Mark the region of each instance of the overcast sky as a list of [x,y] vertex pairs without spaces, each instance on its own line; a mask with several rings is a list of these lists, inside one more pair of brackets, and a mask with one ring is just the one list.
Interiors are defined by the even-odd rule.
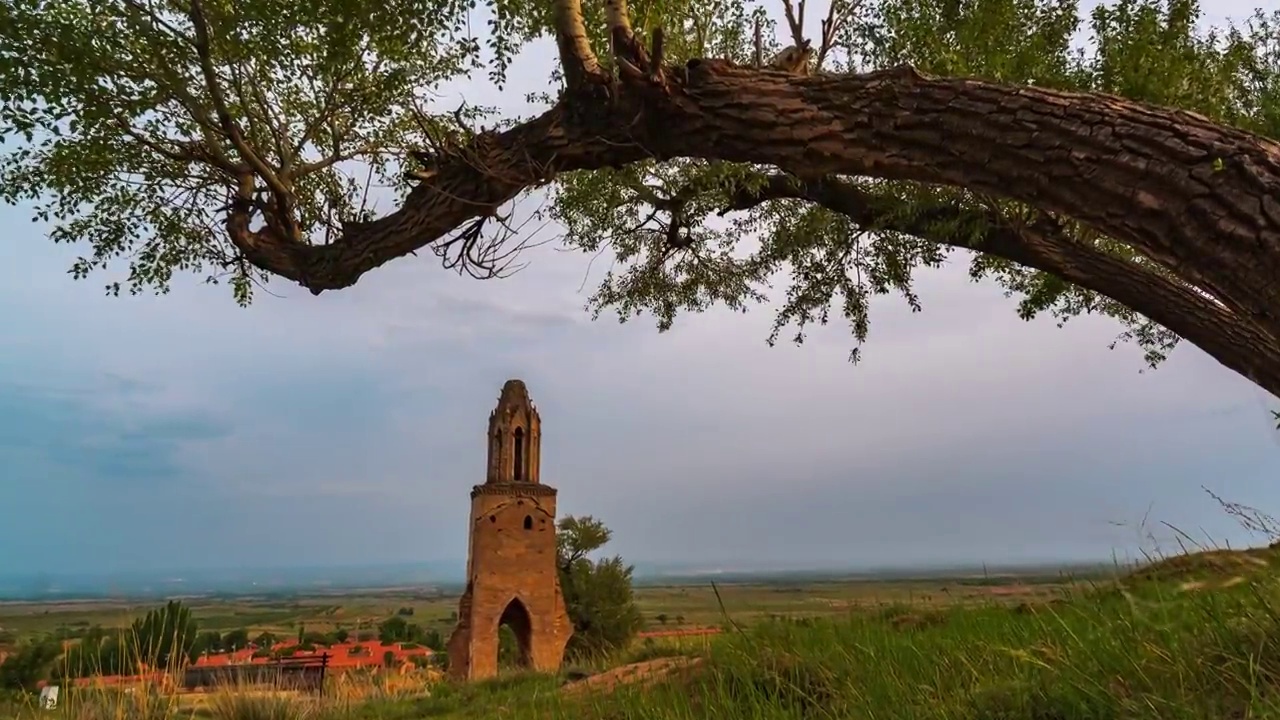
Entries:
[[[1103,319],[1022,322],[996,286],[968,282],[962,261],[919,278],[925,312],[913,315],[894,297],[876,303],[863,363],[846,363],[851,341],[844,326],[818,331],[805,346],[765,346],[772,315],[767,307],[742,315],[719,311],[681,318],[672,332],[659,335],[647,317],[624,325],[585,313],[587,257],[541,248],[523,273],[499,283],[465,280],[441,269],[433,257],[401,259],[366,276],[356,288],[317,297],[278,282],[248,310],[237,308],[226,289],[179,281],[170,296],[109,299],[101,294],[106,275],[77,283],[64,273],[77,250],[52,245],[21,209],[0,209],[0,569],[16,572],[367,564],[464,558],[469,486],[483,480],[486,422],[504,379],[525,379],[544,419],[543,480],[560,488],[561,513],[597,515],[616,531],[613,549],[633,561],[699,563],[709,567],[802,567],[1125,557],[1152,546],[1137,526],[1145,515],[1166,550],[1176,547],[1165,521],[1201,539],[1236,544],[1250,541],[1201,489],[1265,509],[1280,510],[1280,443],[1268,413],[1272,399],[1188,345],[1160,370],[1143,374],[1140,350],[1107,347],[1120,328]],[[551,47],[540,43],[518,66],[526,84],[544,83]],[[1252,2],[1219,0],[1214,11],[1240,18]],[[497,102],[501,94],[468,87],[472,102]]]

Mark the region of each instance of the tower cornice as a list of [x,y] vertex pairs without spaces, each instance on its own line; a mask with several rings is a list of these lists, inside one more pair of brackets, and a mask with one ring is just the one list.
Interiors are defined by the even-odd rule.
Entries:
[[534,497],[555,497],[558,493],[557,489],[547,485],[523,482],[487,483],[473,486],[470,497],[474,499],[481,495],[508,495],[515,496],[522,495]]

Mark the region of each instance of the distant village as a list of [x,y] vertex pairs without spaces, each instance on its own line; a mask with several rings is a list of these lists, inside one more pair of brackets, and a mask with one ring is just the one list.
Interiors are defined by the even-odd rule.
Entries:
[[[236,668],[266,668],[284,663],[300,670],[323,667],[327,672],[345,673],[354,671],[387,672],[403,675],[423,668],[432,669],[443,665],[443,654],[419,642],[360,639],[326,643],[316,641],[316,637],[275,641],[269,633],[264,633],[255,641],[248,641],[244,647],[226,651],[205,650],[186,666],[179,677],[163,669],[142,667],[143,672],[132,674],[95,674],[64,680],[76,687],[105,688],[146,684],[197,691],[216,686],[221,675]],[[719,627],[685,627],[639,632],[639,639],[713,635],[721,632]],[[62,640],[64,651],[69,650],[77,641]],[[40,681],[36,687],[48,685],[49,681]],[[438,644],[439,638],[431,637],[432,644]],[[398,625],[395,618],[389,624]],[[0,651],[0,663],[5,654]],[[409,623],[410,631],[416,627]]]
[[[322,664],[328,671],[345,672],[357,670],[384,670],[403,673],[431,665],[435,650],[418,644],[406,642],[385,643],[379,640],[353,641],[332,644],[327,646],[288,640],[265,647],[250,642],[245,648],[226,652],[205,652],[187,667],[182,684],[196,690],[215,683],[205,681],[215,670],[235,666],[266,666],[280,663],[283,658],[298,661],[312,661],[318,666]],[[128,675],[94,675],[72,679],[76,687],[107,687],[148,682],[159,684],[173,682],[163,670],[151,670],[140,674]]]

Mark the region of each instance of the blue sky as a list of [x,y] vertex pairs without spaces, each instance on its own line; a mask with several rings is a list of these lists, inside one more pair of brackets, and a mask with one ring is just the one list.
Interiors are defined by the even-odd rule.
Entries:
[[[871,338],[858,367],[845,362],[851,341],[842,326],[817,331],[803,347],[764,345],[772,317],[767,306],[742,315],[719,311],[684,318],[662,336],[648,322],[592,321],[582,307],[592,284],[579,291],[589,258],[541,248],[525,271],[499,283],[465,280],[440,269],[433,257],[401,259],[371,274],[355,288],[318,297],[278,282],[248,310],[236,307],[225,290],[182,281],[168,297],[105,298],[105,275],[76,283],[65,272],[77,250],[52,245],[21,209],[0,208],[0,509],[0,568],[14,572],[372,564],[464,558],[469,487],[483,480],[485,424],[505,378],[525,378],[544,418],[544,480],[560,488],[562,513],[597,515],[616,531],[612,549],[635,561],[700,563],[708,567],[797,567],[1124,557],[1154,546],[1135,525],[1145,516],[1165,550],[1176,545],[1162,521],[1218,543],[1250,541],[1200,487],[1237,502],[1280,511],[1280,442],[1268,412],[1274,400],[1187,345],[1158,371],[1144,373],[1136,347],[1107,348],[1119,329],[1104,319],[1023,323],[997,287],[969,283],[962,262],[921,277],[922,315],[887,297],[874,308]],[[531,82],[543,79],[552,54],[540,43],[520,66]],[[468,87],[468,100],[497,103],[502,94]],[[1248,2],[1214,9],[1238,18]],[[201,548],[216,538],[218,554]]]

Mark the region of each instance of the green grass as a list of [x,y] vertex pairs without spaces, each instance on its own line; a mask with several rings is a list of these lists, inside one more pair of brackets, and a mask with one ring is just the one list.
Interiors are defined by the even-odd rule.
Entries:
[[1188,592],[1169,582],[1141,581],[1132,590],[1102,589],[1039,605],[940,608],[900,605],[834,617],[760,622],[744,633],[725,636],[710,645],[705,664],[691,676],[643,689],[625,689],[574,701],[549,690],[548,679],[512,680],[418,700],[409,715],[370,715],[361,717],[431,717],[454,718],[521,717],[665,720],[723,717],[756,719],[873,718],[880,720],[1212,720],[1280,718],[1280,581],[1259,574],[1252,582]]
[[[436,685],[425,696],[408,699],[387,698],[355,705],[305,705],[305,717],[317,720],[375,720],[517,718],[625,720],[691,720],[710,717],[780,720],[855,718],[890,720],[1280,720],[1280,578],[1270,568],[1280,560],[1280,550],[1250,550],[1248,559],[1216,553],[1173,558],[1143,569],[1120,583],[1001,595],[981,594],[981,588],[923,591],[918,587],[892,592],[836,584],[805,593],[789,588],[722,588],[727,610],[747,629],[686,646],[646,642],[619,660],[634,661],[681,653],[700,654],[703,664],[651,687],[624,686],[607,692],[565,696],[558,677],[515,675],[467,686]],[[218,714],[216,720],[302,719],[304,705],[266,707],[264,703],[227,703],[240,709],[234,715]],[[646,612],[709,614],[699,589],[662,589],[680,602],[650,605]],[[806,618],[815,597],[842,609]],[[788,600],[801,617],[770,619]]]

